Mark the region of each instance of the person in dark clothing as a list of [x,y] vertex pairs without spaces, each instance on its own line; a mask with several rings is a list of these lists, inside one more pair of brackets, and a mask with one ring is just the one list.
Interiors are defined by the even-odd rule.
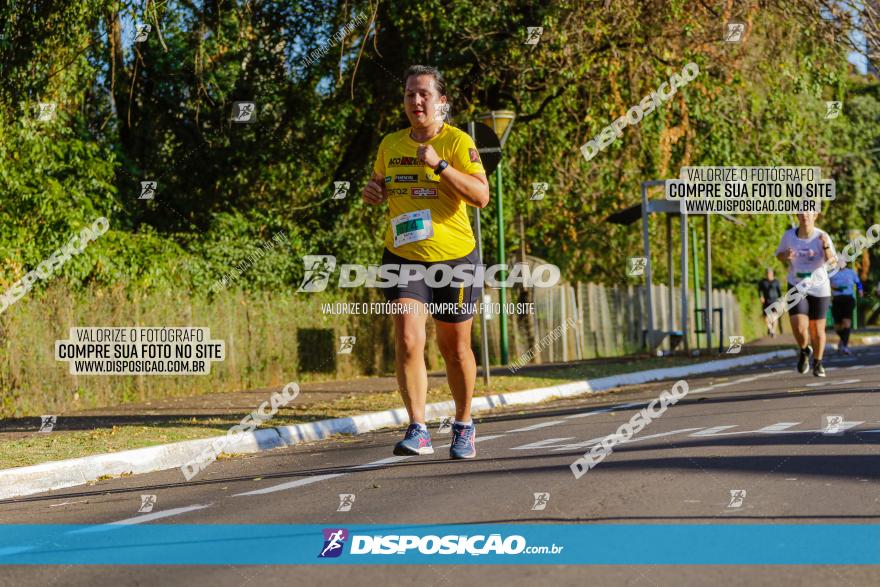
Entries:
[[856,306],[856,290],[859,296],[863,295],[863,285],[855,271],[846,267],[846,261],[841,254],[839,258],[840,270],[831,278],[830,283],[832,291],[832,314],[835,324],[835,330],[839,337],[838,352],[847,355],[851,354],[848,346],[852,323],[853,311]]
[[[759,294],[762,306],[762,311],[775,302],[782,294],[780,284],[774,277],[774,273],[771,268],[767,268],[766,273],[766,277],[759,282],[758,287]],[[780,332],[782,332],[782,323],[778,320],[772,320],[765,312],[764,316],[768,334],[771,338],[776,336],[776,324],[779,323]]]

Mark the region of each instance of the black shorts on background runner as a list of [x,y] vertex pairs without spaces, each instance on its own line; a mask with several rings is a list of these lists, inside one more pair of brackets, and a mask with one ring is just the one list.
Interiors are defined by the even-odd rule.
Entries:
[[[464,304],[457,312],[450,312],[434,313],[433,318],[441,322],[454,323],[464,322],[473,317],[475,304],[479,303],[482,292],[482,283],[477,283],[464,287],[456,284],[461,282],[454,277],[448,286],[436,287],[429,286],[424,279],[410,280],[405,286],[399,285],[382,288],[386,300],[390,302],[400,298],[411,298],[419,300],[427,304]],[[470,264],[477,268],[480,264],[476,248],[465,257],[444,261],[429,262],[408,260],[393,253],[386,247],[382,257],[382,265],[394,264],[399,265],[422,265],[427,269],[435,265],[443,264],[453,267],[464,264]]]
[[853,311],[855,307],[855,299],[850,295],[841,295],[832,297],[832,315],[835,323],[839,323],[844,319],[852,319]]
[[818,297],[810,295],[806,295],[793,307],[789,311],[789,315],[806,314],[809,320],[820,320],[825,319],[831,300],[831,296],[823,297]]

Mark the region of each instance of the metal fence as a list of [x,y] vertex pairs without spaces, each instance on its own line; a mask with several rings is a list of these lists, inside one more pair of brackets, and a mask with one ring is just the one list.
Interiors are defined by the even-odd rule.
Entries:
[[[512,363],[532,349],[535,356],[531,363],[543,363],[625,355],[644,350],[645,334],[648,330],[646,286],[613,287],[579,282],[531,290],[531,299],[521,290],[508,291],[507,302],[533,301],[535,312],[531,315],[508,315],[509,358]],[[727,344],[729,335],[740,335],[741,319],[739,306],[732,292],[725,290],[713,290],[713,307],[722,309],[723,325],[715,313],[713,325],[713,348],[719,347],[719,335],[723,327],[724,338],[720,343]],[[678,288],[674,292],[671,306],[668,285],[653,285],[654,313],[654,330],[666,333],[680,328],[681,308]],[[499,364],[499,317],[491,314],[487,322],[491,364]],[[695,297],[689,292],[689,314],[691,329],[687,337],[690,348],[707,348],[705,335],[694,333]],[[546,336],[570,320],[574,319],[573,325],[553,340]],[[498,289],[486,288],[485,293],[494,303],[499,301]],[[475,346],[479,346],[479,325],[474,330]],[[704,306],[704,293],[700,292],[699,308]],[[669,349],[667,338],[659,348]]]

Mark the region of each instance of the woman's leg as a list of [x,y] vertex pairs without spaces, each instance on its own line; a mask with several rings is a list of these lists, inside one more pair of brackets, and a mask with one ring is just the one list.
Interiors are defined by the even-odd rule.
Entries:
[[808,326],[809,322],[807,314],[790,314],[790,322],[794,336],[799,348],[802,349],[807,346],[809,339],[809,330]]
[[399,392],[404,402],[411,423],[425,423],[425,408],[427,389],[427,374],[424,356],[427,314],[425,304],[421,301],[409,298],[400,298],[392,302],[408,307],[408,311],[401,311],[393,315],[395,331],[396,370]]
[[839,335],[840,333],[842,345],[848,348],[849,339],[851,327],[852,326],[851,319],[847,318],[843,318],[841,321]]
[[456,407],[455,419],[459,422],[467,422],[471,420],[470,410],[476,379],[476,361],[471,346],[471,332],[473,317],[463,322],[452,323],[435,320],[438,346],[445,362],[448,381]]
[[822,360],[823,356],[826,339],[825,326],[826,322],[825,318],[817,320],[809,320],[809,329],[810,337],[814,351],[814,356],[816,360]]

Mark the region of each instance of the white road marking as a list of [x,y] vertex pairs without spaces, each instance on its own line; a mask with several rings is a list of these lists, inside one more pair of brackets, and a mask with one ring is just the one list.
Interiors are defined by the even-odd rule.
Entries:
[[[786,430],[782,427],[774,429],[772,426],[768,429],[761,429],[754,432],[761,432],[773,434],[794,434],[817,433],[825,433],[825,430],[821,429],[799,430]],[[840,424],[839,431],[843,432],[864,423],[863,421],[845,421]],[[787,423],[780,423],[773,426],[781,426]]]
[[[852,429],[861,424],[866,423],[863,421],[844,421],[840,426],[839,430],[842,432]],[[824,432],[823,430],[819,432]]]
[[[338,477],[348,474],[348,472],[317,475],[265,488],[250,491],[232,495],[235,496],[246,496],[267,494],[303,486]],[[411,458],[418,455],[403,455],[385,458],[369,463],[355,466],[348,468],[352,471],[357,470],[361,470],[401,461]],[[482,441],[491,440],[503,436],[503,434],[482,436],[475,439],[475,444]],[[450,444],[447,444],[436,448],[448,448]]]
[[346,473],[338,473],[334,474],[329,474],[317,475],[269,487],[232,495],[235,496],[245,496],[266,494],[281,491],[311,484],[344,475]]
[[773,424],[754,431],[752,432],[768,433],[772,433],[784,431],[801,423],[802,422],[778,422],[780,423]]
[[[587,448],[598,444],[606,438],[611,437],[615,438],[621,441],[621,445],[629,444],[634,442],[673,435],[701,429],[699,427],[693,428],[680,429],[656,434],[641,436],[635,436],[627,442],[624,436],[614,433],[576,443],[568,444],[552,447],[533,447],[525,445],[530,448],[551,448],[552,451],[564,451]],[[552,439],[555,440],[565,440],[563,439]],[[526,447],[519,447],[523,449]]]
[[539,429],[544,428],[565,422],[562,420],[558,420],[554,421],[540,423],[529,426],[508,431],[510,433],[521,432],[525,432]]
[[213,504],[196,504],[196,505],[177,508],[142,515],[117,521],[68,532],[66,534],[75,534],[99,532],[116,529],[122,526],[139,524],[159,519],[162,519],[210,507]]
[[[738,427],[735,425],[726,425],[712,427],[690,435],[692,437],[711,437],[757,433],[768,434],[790,434],[821,433],[825,431],[820,429],[800,430],[788,430],[801,422],[780,422],[755,430],[748,430],[733,432],[722,432],[725,430]],[[863,423],[862,421],[844,421],[840,426],[840,431],[845,431],[855,427]],[[868,432],[872,431],[859,431],[859,433]]]
[[861,379],[846,379],[848,380],[820,382],[806,384],[806,387],[818,387],[823,386],[838,385],[851,384],[861,382]]
[[370,463],[359,465],[352,467],[354,469],[364,469],[393,463],[398,462],[409,459],[420,455],[403,455],[399,456],[394,456],[378,460]]
[[528,450],[544,448],[548,447],[554,443],[559,442],[570,440],[574,440],[576,437],[567,437],[563,438],[552,438],[539,441],[515,447],[511,447],[510,450]]
[[597,414],[606,413],[637,406],[645,406],[650,402],[641,401],[639,402],[632,402],[589,411],[567,416],[566,419],[580,418]]
[[490,440],[504,436],[504,434],[499,434],[495,435],[489,435],[478,437],[476,438],[474,442],[478,443],[482,441]]
[[587,448],[597,445],[604,439],[609,437],[617,439],[622,439],[622,436],[613,433],[611,434],[594,438],[576,443],[565,444],[551,447],[547,447],[554,451],[566,451]]
[[759,379],[772,376],[777,374],[776,373],[769,373],[759,374],[749,377],[742,378],[738,380],[739,383],[750,382]]
[[[477,436],[475,440],[474,439],[475,444],[488,440],[490,440],[504,436],[506,434],[498,434],[496,435]],[[451,445],[451,443],[438,446],[436,448],[440,449],[443,448],[449,448]]]
[[57,507],[67,505],[71,505],[79,503],[88,503],[88,500],[81,500],[77,501],[68,501],[61,503],[57,504],[49,505],[49,507]]
[[729,434],[740,434],[738,433],[728,433],[720,434],[722,431],[733,428],[737,428],[739,425],[723,425],[708,428],[701,431],[690,434],[691,437],[700,437],[721,436]]
[[691,431],[700,430],[701,427],[694,428],[688,428],[675,430],[667,432],[660,433],[643,436],[639,435],[634,437],[629,441],[625,444],[656,438],[660,438],[663,437]]

